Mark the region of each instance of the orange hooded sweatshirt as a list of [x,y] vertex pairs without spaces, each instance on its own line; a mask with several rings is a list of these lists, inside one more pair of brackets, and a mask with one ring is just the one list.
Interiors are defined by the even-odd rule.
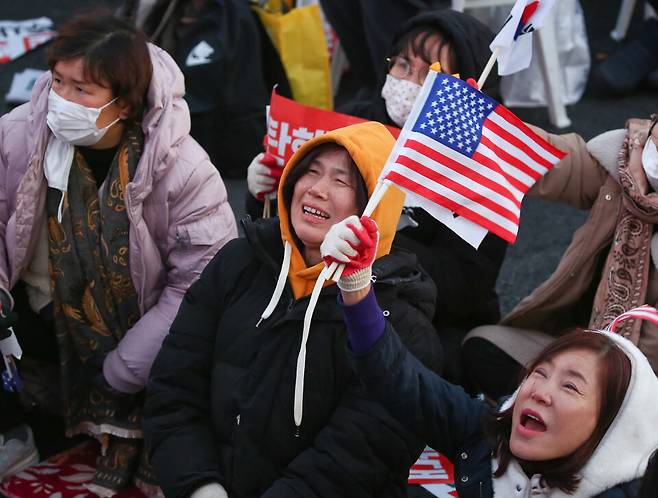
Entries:
[[[293,238],[289,215],[284,205],[282,189],[288,175],[299,163],[301,159],[315,147],[323,143],[332,142],[344,147],[352,158],[365,182],[369,198],[376,187],[378,178],[395,143],[395,139],[382,124],[374,122],[368,122],[337,129],[310,140],[301,146],[285,166],[279,186],[278,199],[278,209],[282,241],[290,244],[292,251],[288,279],[296,300],[310,294],[317,278],[324,266],[324,262],[308,267]],[[380,236],[376,258],[389,254],[404,201],[404,194],[395,187],[391,185],[371,216],[378,225]],[[334,281],[328,280],[325,285],[332,285]]]

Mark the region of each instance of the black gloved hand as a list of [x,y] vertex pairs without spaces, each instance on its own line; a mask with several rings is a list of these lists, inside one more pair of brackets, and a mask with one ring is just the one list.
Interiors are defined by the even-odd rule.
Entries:
[[16,325],[18,321],[18,315],[11,310],[11,302],[9,296],[5,292],[0,290],[0,340],[8,338],[11,334],[10,328]]

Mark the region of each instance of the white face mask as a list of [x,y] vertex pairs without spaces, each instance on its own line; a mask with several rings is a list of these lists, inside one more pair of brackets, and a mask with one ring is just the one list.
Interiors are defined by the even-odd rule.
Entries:
[[100,108],[91,108],[66,100],[51,89],[48,98],[48,105],[47,124],[55,136],[61,141],[72,145],[87,146],[95,144],[104,136],[108,129],[119,121],[119,117],[101,130],[96,126],[96,122],[102,110],[118,99],[115,98]]
[[381,95],[385,101],[387,113],[394,123],[400,127],[403,127],[410,113],[416,98],[421,90],[421,86],[413,82],[393,77],[390,74],[386,76],[386,81],[382,89]]
[[658,151],[652,138],[649,136],[643,150],[642,157],[642,163],[645,174],[649,183],[654,191],[658,193]]

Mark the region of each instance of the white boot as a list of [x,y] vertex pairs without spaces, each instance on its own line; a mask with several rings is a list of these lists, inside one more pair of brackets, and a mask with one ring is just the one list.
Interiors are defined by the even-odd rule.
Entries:
[[29,426],[25,425],[20,425],[0,435],[0,481],[22,470],[38,463],[39,459],[38,451],[35,445],[33,434]]

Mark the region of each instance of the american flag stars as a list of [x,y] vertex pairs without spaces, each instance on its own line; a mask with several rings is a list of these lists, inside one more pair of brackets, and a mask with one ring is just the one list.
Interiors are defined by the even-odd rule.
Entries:
[[384,177],[404,190],[420,206],[439,219],[443,219],[446,210],[461,216],[464,220],[493,232],[511,243],[516,239],[522,199],[529,188],[565,154],[538,136],[506,108],[466,83],[451,76],[431,70],[410,116],[398,139],[395,152],[387,164]]
[[477,147],[483,123],[487,116],[491,112],[495,105],[487,96],[477,93],[469,86],[456,81],[450,82],[447,78],[440,82],[439,88],[434,92],[434,98],[428,100],[420,114],[421,117],[414,126],[415,131],[421,131],[434,138],[456,151],[470,156]]

